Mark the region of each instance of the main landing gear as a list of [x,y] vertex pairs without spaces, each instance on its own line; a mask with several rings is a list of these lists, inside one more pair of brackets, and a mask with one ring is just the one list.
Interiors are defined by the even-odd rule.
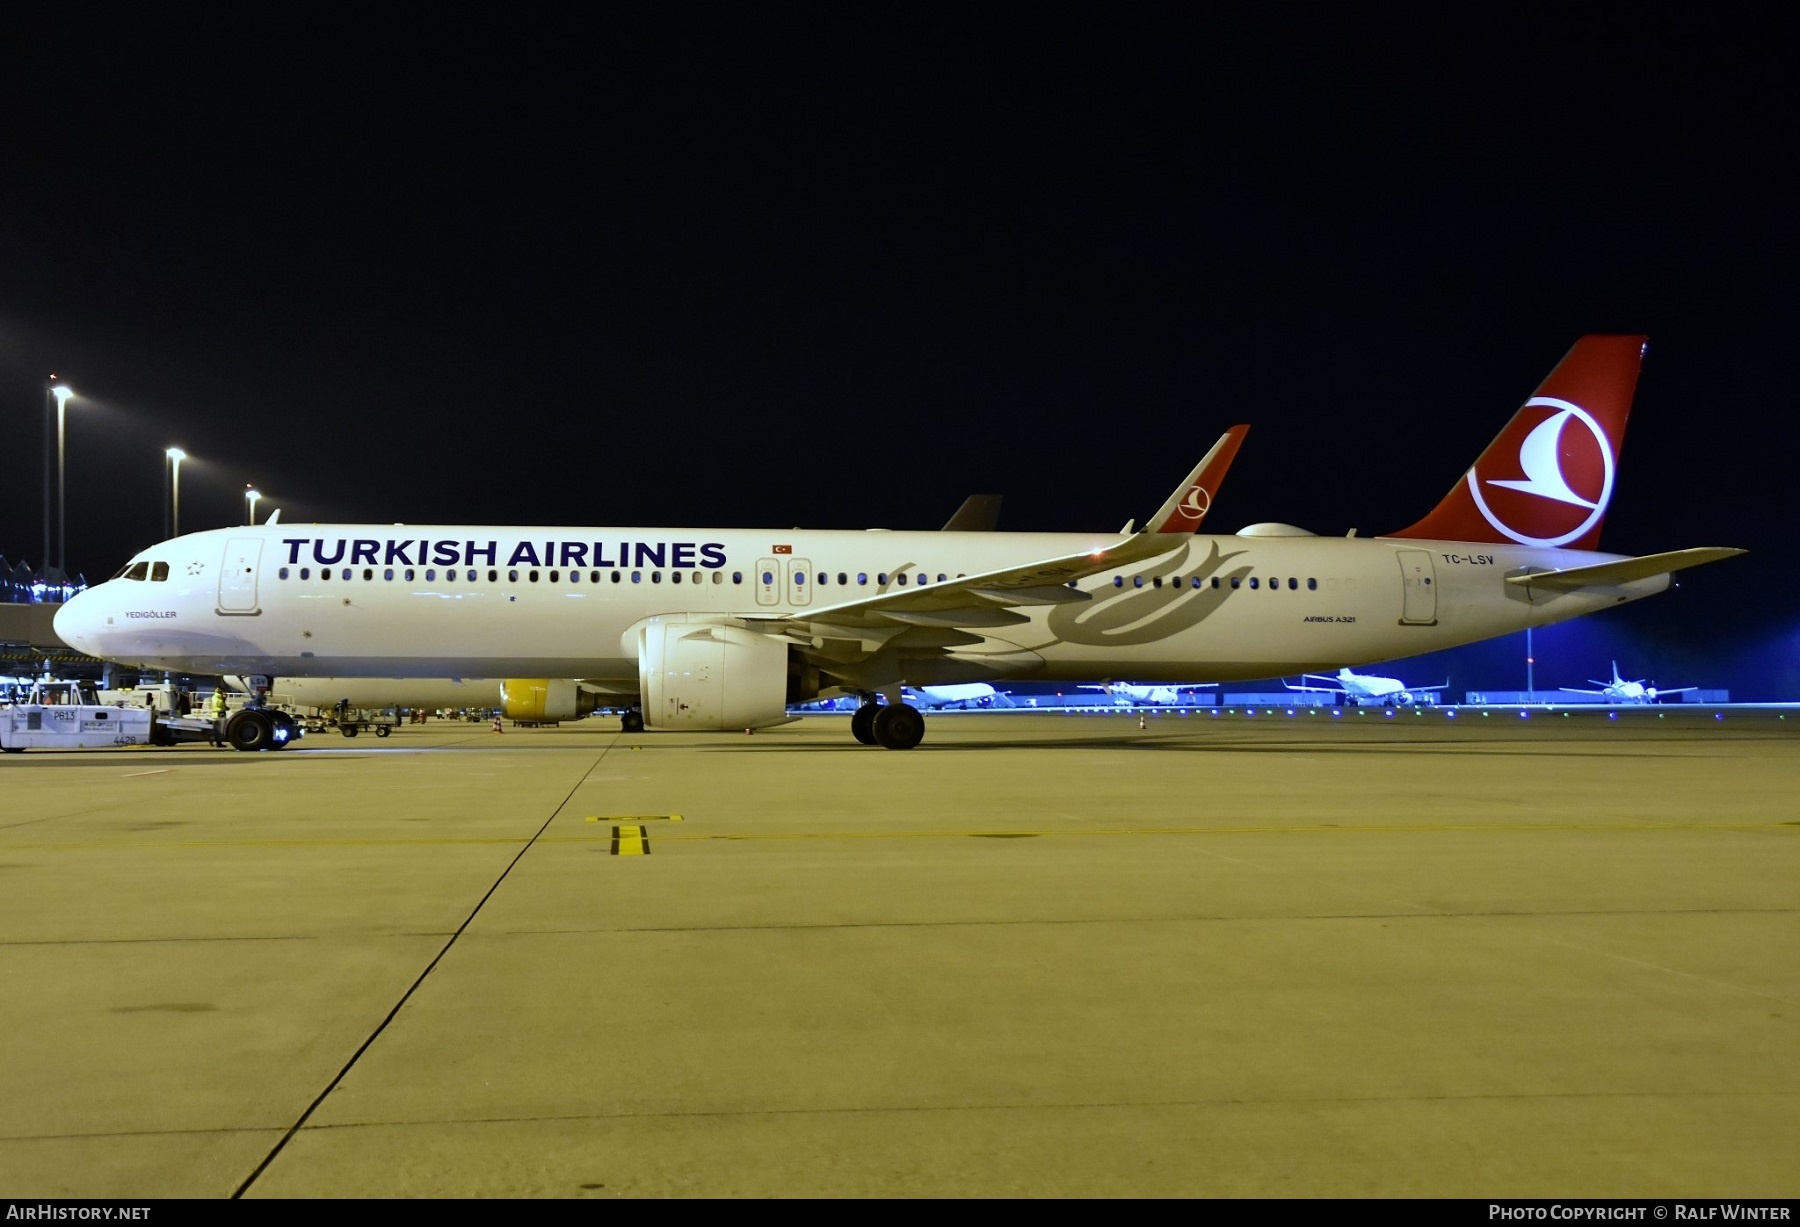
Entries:
[[878,745],[888,749],[911,749],[922,741],[925,729],[923,716],[918,710],[903,702],[893,702],[881,707],[871,700],[860,705],[851,718],[851,733],[857,741],[866,745]]
[[637,734],[645,731],[645,721],[640,709],[629,709],[622,714],[620,720],[622,733]]

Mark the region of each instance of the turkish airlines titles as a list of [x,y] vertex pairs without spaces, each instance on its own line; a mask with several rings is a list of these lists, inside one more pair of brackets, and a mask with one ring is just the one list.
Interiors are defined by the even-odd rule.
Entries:
[[519,541],[503,561],[500,556],[503,542],[466,540],[306,538],[282,538],[289,564],[299,564],[310,545],[310,561],[320,565],[421,566],[470,566],[480,562],[488,566],[535,566],[577,568],[653,567],[721,569],[728,564],[722,542],[663,541],[647,542]]

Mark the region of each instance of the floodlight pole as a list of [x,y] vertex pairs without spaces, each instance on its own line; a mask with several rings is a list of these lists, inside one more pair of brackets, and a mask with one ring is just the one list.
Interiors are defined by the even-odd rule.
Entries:
[[52,415],[54,375],[51,381],[45,384],[43,429],[44,446],[43,469],[43,547],[39,567],[47,574],[51,559],[52,491],[51,445],[52,439]]
[[49,391],[56,404],[57,472],[57,520],[58,530],[57,569],[66,581],[66,509],[65,476],[66,403],[73,394],[72,390],[65,385],[56,382],[53,375]]
[[186,453],[181,448],[171,447],[165,453],[168,463],[165,472],[165,540],[179,535],[179,469],[182,460],[186,458]]

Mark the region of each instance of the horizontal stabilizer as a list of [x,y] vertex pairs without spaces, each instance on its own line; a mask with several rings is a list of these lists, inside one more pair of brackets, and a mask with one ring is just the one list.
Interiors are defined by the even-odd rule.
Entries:
[[1743,554],[1746,550],[1726,547],[1703,547],[1675,551],[1579,567],[1508,576],[1505,582],[1517,586],[1563,591],[1572,591],[1590,587],[1610,586],[1670,573]]

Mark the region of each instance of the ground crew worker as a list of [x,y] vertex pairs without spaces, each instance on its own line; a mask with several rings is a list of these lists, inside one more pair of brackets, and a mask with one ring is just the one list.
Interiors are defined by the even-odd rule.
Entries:
[[209,703],[209,713],[213,722],[213,733],[212,744],[216,747],[223,747],[225,743],[225,719],[227,711],[227,703],[222,687],[215,687]]

